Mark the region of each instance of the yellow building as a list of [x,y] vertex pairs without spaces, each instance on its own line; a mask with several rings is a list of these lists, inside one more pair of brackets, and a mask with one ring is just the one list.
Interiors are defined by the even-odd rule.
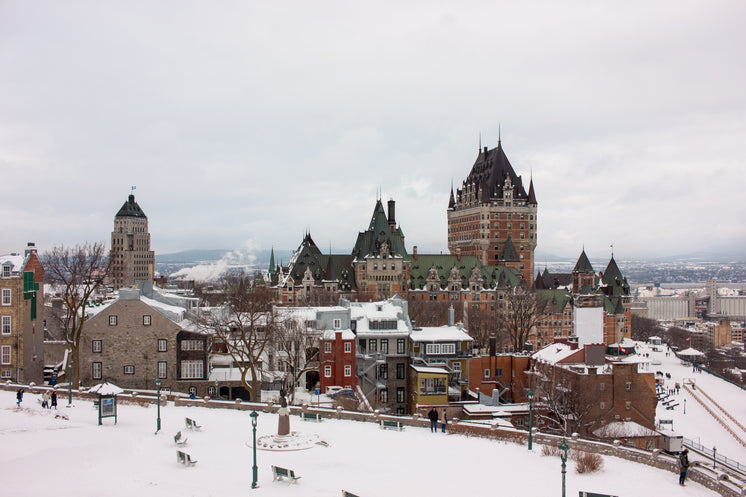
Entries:
[[410,365],[410,396],[409,413],[415,413],[425,408],[422,412],[424,414],[433,406],[448,406],[448,389],[449,373],[445,368]]

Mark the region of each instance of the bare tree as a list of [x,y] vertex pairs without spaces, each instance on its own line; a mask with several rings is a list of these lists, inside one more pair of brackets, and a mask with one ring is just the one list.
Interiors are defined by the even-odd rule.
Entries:
[[252,401],[259,399],[261,390],[262,357],[267,347],[272,341],[277,328],[272,311],[272,291],[258,279],[242,273],[224,276],[225,301],[222,306],[201,312],[195,319],[200,328],[213,335],[215,344],[229,355],[240,372],[243,386],[249,391]]
[[646,341],[651,336],[663,334],[664,330],[663,328],[657,320],[647,318],[632,314],[631,319],[631,336],[633,340]]
[[514,351],[519,352],[526,350],[532,331],[538,323],[541,316],[537,304],[536,294],[524,286],[517,286],[505,294],[505,303],[496,307],[496,318],[499,334],[508,337]]
[[449,301],[437,300],[433,301],[429,300],[413,300],[408,301],[409,318],[419,326],[441,326],[447,324],[448,320],[448,310],[452,304],[454,307],[454,316],[455,322],[463,322],[464,318],[463,307],[460,301],[453,302]]
[[540,403],[537,410],[539,418],[549,431],[568,435],[577,432],[586,434],[592,411],[597,401],[587,388],[581,388],[577,379],[572,377],[572,373],[565,374],[556,374],[551,378],[545,378],[536,385],[537,393]]
[[286,390],[291,394],[291,402],[294,402],[295,387],[300,381],[304,374],[310,371],[319,370],[319,336],[307,327],[305,323],[301,322],[285,311],[280,308],[280,317],[275,313],[276,332],[275,337],[276,356],[278,363],[282,365],[290,380],[286,386]]
[[79,348],[80,338],[87,318],[86,313],[86,308],[91,298],[103,285],[108,273],[110,265],[110,260],[103,243],[87,243],[73,247],[58,246],[43,255],[43,263],[46,281],[53,286],[62,298],[64,311],[63,326],[65,333],[65,339],[70,349],[70,353],[73,363],[71,379],[73,385],[77,385],[79,381]]

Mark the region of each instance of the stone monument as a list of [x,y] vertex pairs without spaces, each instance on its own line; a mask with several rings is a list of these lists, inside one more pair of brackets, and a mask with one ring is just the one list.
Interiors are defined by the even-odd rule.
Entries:
[[286,394],[285,390],[281,388],[280,393],[280,407],[278,412],[279,416],[278,427],[278,436],[284,436],[289,435],[290,431],[290,427],[289,410],[287,405]]

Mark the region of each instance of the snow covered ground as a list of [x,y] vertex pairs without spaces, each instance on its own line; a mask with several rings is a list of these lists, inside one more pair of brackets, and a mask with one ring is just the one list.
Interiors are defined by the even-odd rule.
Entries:
[[[15,407],[15,392],[0,391],[0,468],[3,495],[18,497],[52,494],[59,497],[116,496],[160,497],[262,495],[269,496],[340,496],[342,488],[362,497],[406,495],[477,495],[534,496],[561,495],[561,459],[541,455],[541,446],[535,445],[533,452],[514,444],[455,435],[433,434],[428,429],[407,427],[403,432],[383,431],[371,423],[331,420],[318,423],[300,421],[297,416],[291,416],[291,430],[317,435],[329,444],[295,452],[257,452],[260,488],[250,489],[252,475],[251,426],[248,412],[168,405],[161,409],[162,431],[155,435],[156,408],[120,405],[118,424],[107,418],[100,427],[91,402],[75,401],[73,408],[65,408],[67,397],[60,394],[60,409],[70,420],[55,418],[55,411],[41,409],[37,395],[26,393],[21,410]],[[603,470],[593,475],[576,474],[574,463],[568,461],[567,496],[575,496],[581,490],[631,497],[672,495],[705,496],[717,494],[691,481],[683,488],[677,484],[678,475],[605,455]],[[718,452],[746,463],[746,450],[685,392],[679,393],[680,406],[672,411],[659,407],[659,417],[674,420],[675,431],[706,446],[717,445]],[[650,368],[671,373],[670,386],[690,377],[738,419],[746,419],[746,392],[706,374],[696,374],[674,357],[642,347],[659,364]],[[189,469],[177,463],[173,435],[180,429],[189,440],[185,449],[198,463]],[[271,464],[292,469],[302,478],[296,486],[272,481]],[[259,413],[257,436],[277,433],[278,415]],[[184,431],[184,418],[189,416],[205,427],[201,432]]]

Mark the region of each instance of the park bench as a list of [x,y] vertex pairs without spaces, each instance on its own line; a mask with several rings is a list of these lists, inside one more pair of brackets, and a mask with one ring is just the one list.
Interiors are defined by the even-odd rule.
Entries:
[[192,430],[196,430],[198,431],[203,427],[199,425],[193,419],[186,417],[185,420],[186,428]]
[[380,425],[381,429],[390,429],[400,431],[404,430],[403,429],[403,427],[401,423],[397,421],[393,421],[381,420]]
[[190,454],[187,453],[179,450],[177,450],[177,462],[182,464],[188,467],[194,465],[198,462],[196,460],[192,460]]
[[176,435],[172,438],[174,438],[174,442],[178,445],[184,445],[186,444],[188,439],[184,437],[182,437],[182,432],[178,431]]
[[295,475],[294,471],[285,468],[279,467],[273,465],[272,468],[273,477],[273,481],[280,480],[287,478],[289,484],[296,483],[301,477]]
[[345,490],[342,490],[342,493],[343,497],[358,497],[357,495],[352,493]]
[[306,421],[310,421],[321,422],[322,418],[320,417],[319,413],[307,413],[301,412],[300,415],[302,420]]
[[602,494],[590,492],[579,491],[579,497],[618,497],[608,494]]
[[668,410],[672,410],[679,405],[677,402],[676,404],[666,405],[665,409],[666,408]]
[[670,398],[672,399],[662,400],[661,403],[665,406],[677,401],[676,400],[675,398]]

